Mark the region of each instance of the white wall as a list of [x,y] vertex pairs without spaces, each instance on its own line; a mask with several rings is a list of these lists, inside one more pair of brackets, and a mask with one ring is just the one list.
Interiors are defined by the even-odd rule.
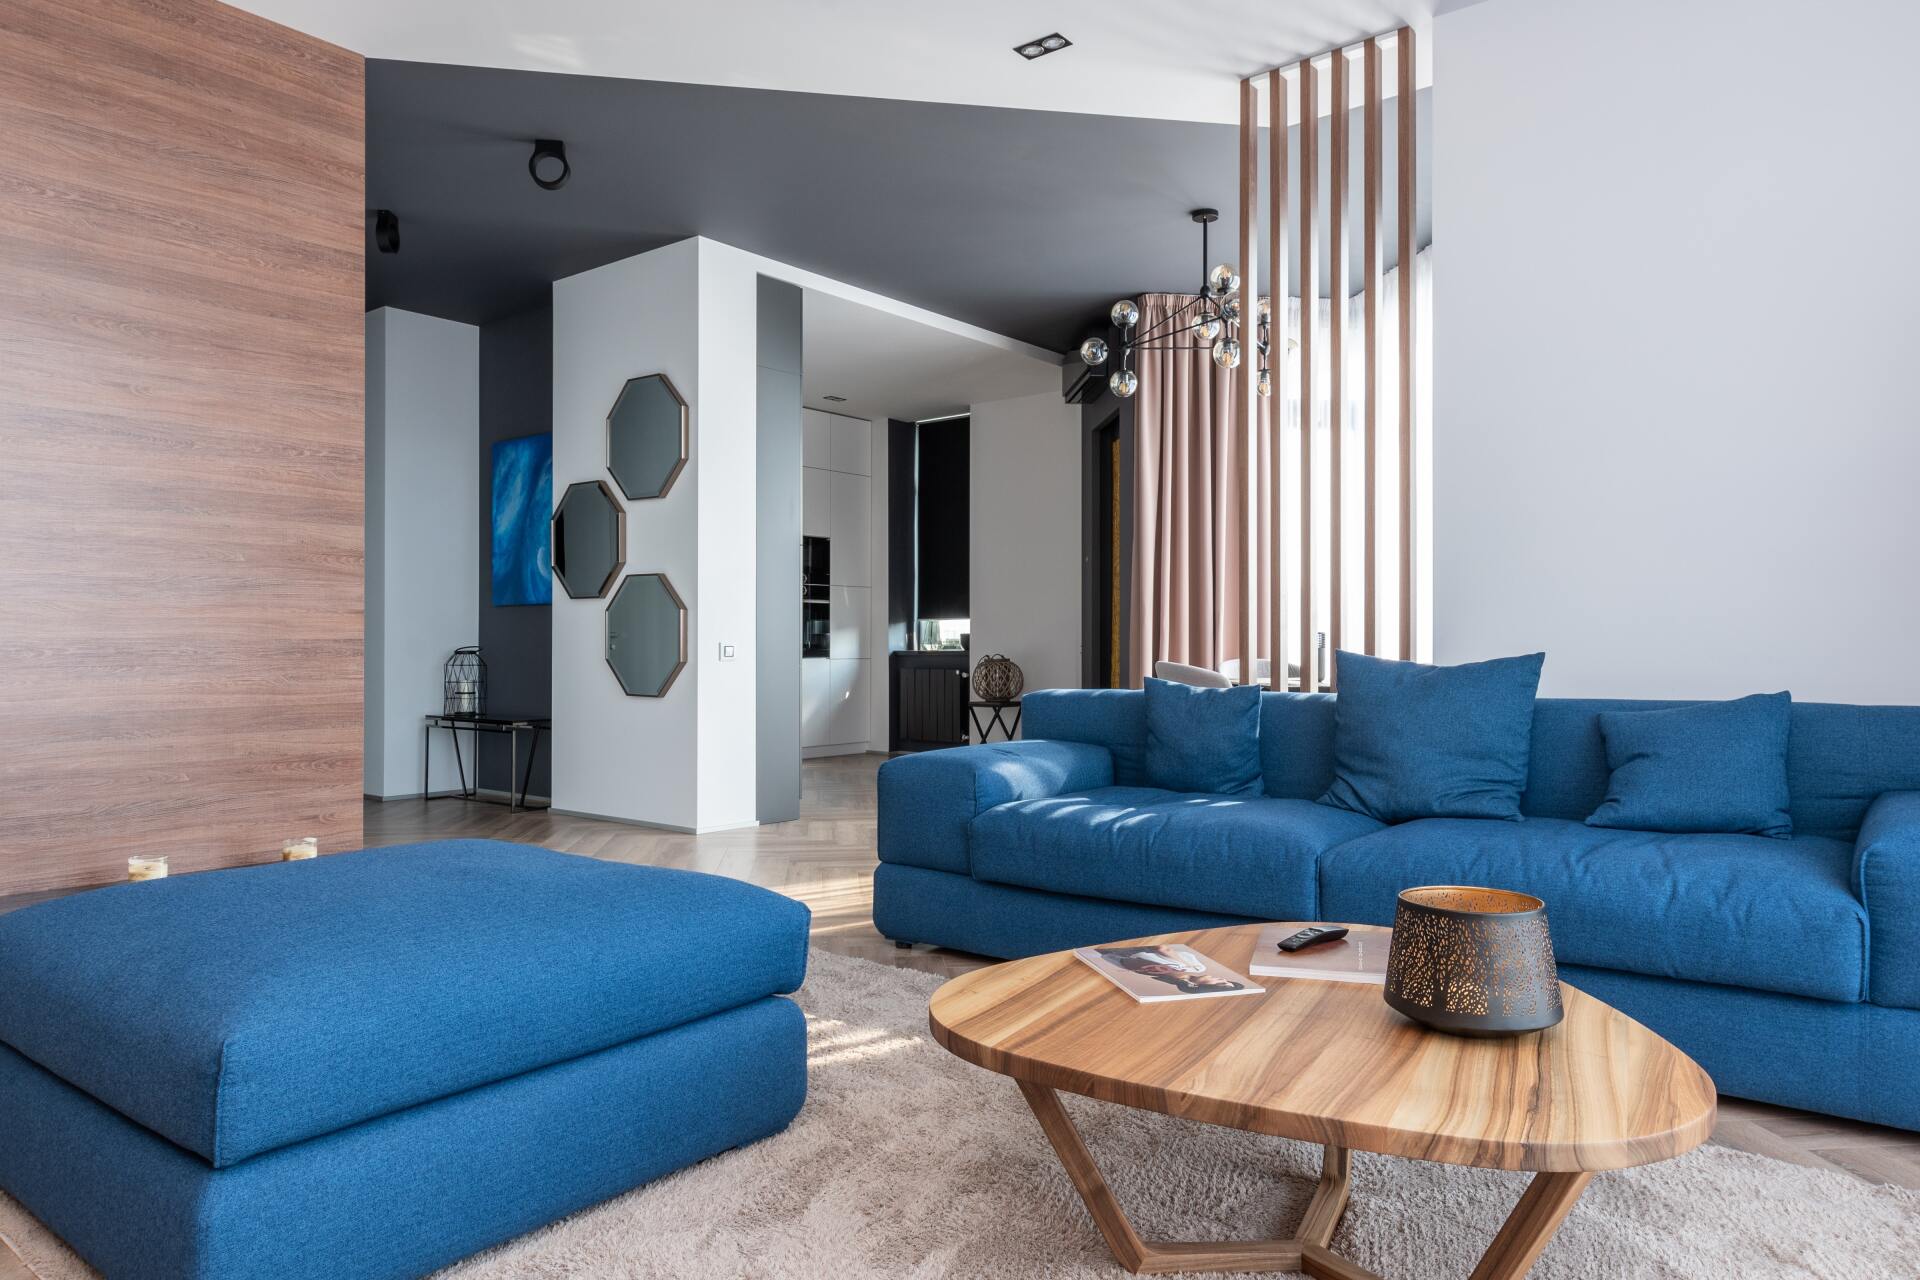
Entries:
[[1021,665],[1027,690],[1081,686],[1081,415],[1078,406],[1066,405],[1056,391],[1033,396],[972,405],[970,428],[970,495],[972,506],[969,585],[972,659],[1000,652]]
[[1920,262],[1906,249],[1920,188],[1914,156],[1910,50],[1920,42],[1920,7],[1903,0],[1829,0],[1813,25],[1798,0],[1756,0],[1731,8],[1666,0],[1493,0],[1437,19],[1434,207],[1441,250],[1435,287],[1435,649],[1442,663],[1545,649],[1545,694],[1722,697],[1789,687],[1801,699],[1920,703],[1912,637],[1920,626],[1910,558],[1920,542],[1920,385],[1911,376]]
[[[477,643],[479,535],[472,504],[479,489],[478,436],[478,327],[384,307],[367,315],[367,545],[365,792],[383,799],[420,794],[423,783],[423,715],[442,709],[444,663],[455,648]],[[448,735],[435,733],[430,791],[453,791],[460,783]]]
[[[605,417],[627,378],[663,371],[691,404],[692,446],[688,464],[664,499],[635,501],[619,498],[627,513],[626,573],[664,572],[689,607],[689,654],[696,659],[702,651],[704,608],[697,557],[699,479],[708,462],[704,434],[708,416],[698,357],[698,242],[689,240],[558,281],[553,288],[553,422],[555,495],[575,481],[606,478]],[[605,601],[570,600],[558,592],[553,604],[552,803],[561,810],[690,829],[698,826],[696,732],[702,665],[692,660],[663,698],[627,697],[604,658]]]

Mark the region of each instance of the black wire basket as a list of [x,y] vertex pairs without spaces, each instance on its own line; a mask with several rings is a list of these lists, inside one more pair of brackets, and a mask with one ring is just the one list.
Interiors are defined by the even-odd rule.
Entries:
[[458,648],[445,663],[443,715],[460,718],[477,718],[486,714],[487,698],[487,668],[478,646]]

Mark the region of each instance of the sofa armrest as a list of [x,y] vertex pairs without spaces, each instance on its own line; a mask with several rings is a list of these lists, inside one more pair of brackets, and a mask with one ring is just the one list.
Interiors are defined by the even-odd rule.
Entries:
[[1867,910],[1869,922],[1869,999],[1878,1005],[1920,1009],[1920,791],[1885,792],[1870,805],[1857,838],[1853,867],[1854,889]]
[[1044,798],[1077,790],[1110,786],[1113,782],[1113,757],[1105,746],[1052,740],[1025,740],[945,749],[895,757],[882,764],[878,776],[878,848],[880,860],[969,875],[969,827],[975,815],[1010,801]]

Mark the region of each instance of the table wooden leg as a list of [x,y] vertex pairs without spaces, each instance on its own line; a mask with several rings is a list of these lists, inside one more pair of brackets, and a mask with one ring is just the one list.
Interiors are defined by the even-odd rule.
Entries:
[[1298,1239],[1216,1242],[1143,1242],[1127,1218],[1053,1090],[1024,1081],[1016,1081],[1118,1263],[1135,1274],[1173,1274],[1187,1272],[1267,1272],[1304,1270],[1323,1280],[1379,1280],[1372,1274],[1330,1253],[1324,1247],[1325,1239],[1309,1239],[1309,1232],[1329,1238],[1346,1203],[1349,1171],[1347,1152],[1329,1147],[1321,1178]]
[[1592,1173],[1538,1172],[1472,1274],[1471,1280],[1519,1280],[1527,1274],[1592,1178]]

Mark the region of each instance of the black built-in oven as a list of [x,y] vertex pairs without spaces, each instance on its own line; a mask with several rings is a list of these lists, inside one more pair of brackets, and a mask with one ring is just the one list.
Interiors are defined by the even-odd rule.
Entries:
[[825,658],[830,656],[831,617],[830,612],[830,553],[829,538],[806,535],[803,539],[803,577],[802,590],[803,614],[802,656],[808,658]]

